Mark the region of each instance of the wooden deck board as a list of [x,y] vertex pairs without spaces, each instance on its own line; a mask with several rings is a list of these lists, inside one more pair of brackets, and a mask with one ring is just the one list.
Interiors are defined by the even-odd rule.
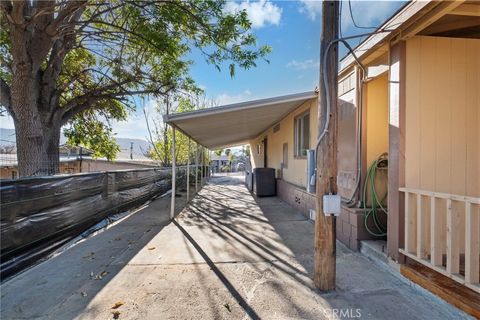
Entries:
[[480,319],[480,294],[433,270],[409,259],[407,264],[401,265],[400,271],[402,275],[443,299],[444,300],[476,318]]

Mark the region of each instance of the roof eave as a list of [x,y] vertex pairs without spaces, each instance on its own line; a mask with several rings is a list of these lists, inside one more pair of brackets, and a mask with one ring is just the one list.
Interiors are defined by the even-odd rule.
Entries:
[[176,121],[217,114],[263,107],[278,103],[285,103],[293,101],[311,99],[317,97],[317,94],[314,90],[305,92],[276,97],[249,101],[226,105],[210,108],[197,110],[189,112],[170,114],[163,115],[163,121],[170,124]]

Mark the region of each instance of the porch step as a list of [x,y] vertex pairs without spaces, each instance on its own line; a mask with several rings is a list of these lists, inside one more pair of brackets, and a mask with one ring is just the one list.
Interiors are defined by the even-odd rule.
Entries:
[[388,265],[388,260],[386,252],[387,248],[387,244],[385,240],[361,240],[360,243],[360,252],[371,260],[377,263],[380,263]]

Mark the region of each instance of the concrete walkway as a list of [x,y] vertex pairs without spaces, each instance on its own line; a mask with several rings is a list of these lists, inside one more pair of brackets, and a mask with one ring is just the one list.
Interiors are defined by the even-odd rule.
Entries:
[[[160,199],[101,233],[8,281],[1,286],[1,319],[8,319],[166,319],[241,319],[245,318],[280,319],[335,319],[339,318],[388,319],[457,319],[468,318],[465,314],[429,294],[423,293],[408,282],[371,262],[360,254],[351,252],[338,243],[337,290],[327,294],[317,292],[312,286],[313,260],[313,224],[277,198],[253,198],[243,185],[240,177],[214,177],[179,215],[174,222],[168,222],[169,198]],[[179,211],[184,203],[184,197],[179,197]]]

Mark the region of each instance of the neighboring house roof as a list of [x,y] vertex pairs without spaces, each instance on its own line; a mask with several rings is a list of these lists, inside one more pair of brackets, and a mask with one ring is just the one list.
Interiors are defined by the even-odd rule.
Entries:
[[202,145],[210,149],[215,149],[227,146],[232,146],[244,144],[282,119],[289,113],[305,102],[318,96],[314,91],[294,94],[233,104],[183,113],[164,115],[164,122],[172,125]]
[[[17,158],[17,154],[15,153],[13,154],[0,154],[0,167],[16,167],[18,163]],[[60,156],[58,160],[62,163],[76,161],[78,157],[74,157]]]
[[71,146],[67,144],[63,144],[59,146],[59,151],[62,156],[63,154],[73,156],[82,154],[82,156],[91,156],[94,152],[91,150],[87,148],[78,146]]

